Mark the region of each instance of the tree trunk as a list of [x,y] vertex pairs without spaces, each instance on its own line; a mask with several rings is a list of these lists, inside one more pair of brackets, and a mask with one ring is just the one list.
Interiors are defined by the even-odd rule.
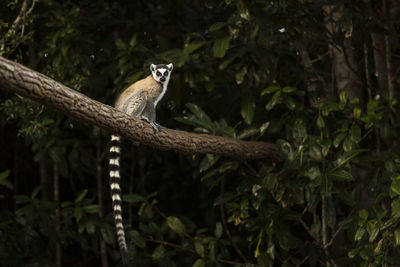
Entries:
[[339,94],[345,90],[347,98],[351,99],[358,98],[363,104],[364,100],[364,93],[361,89],[361,83],[359,77],[359,71],[356,62],[354,49],[350,38],[351,36],[351,31],[346,33],[344,39],[343,44],[337,44],[333,37],[339,32],[341,32],[339,20],[340,21],[342,14],[342,10],[334,6],[327,5],[323,7],[326,18],[325,17],[326,24],[325,24],[330,42],[328,46],[332,62],[332,70],[335,85]]

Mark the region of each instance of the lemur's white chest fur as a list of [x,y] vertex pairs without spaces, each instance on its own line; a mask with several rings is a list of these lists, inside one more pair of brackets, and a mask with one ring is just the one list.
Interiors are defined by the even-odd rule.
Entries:
[[169,75],[166,80],[162,85],[162,90],[160,94],[156,99],[154,102],[154,107],[156,107],[158,103],[163,97],[165,94],[167,90],[168,85],[170,77]]

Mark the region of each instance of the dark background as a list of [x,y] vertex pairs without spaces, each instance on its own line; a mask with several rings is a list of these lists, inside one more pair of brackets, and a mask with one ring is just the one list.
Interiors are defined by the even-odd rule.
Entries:
[[[165,127],[277,144],[285,157],[284,163],[272,164],[261,161],[242,161],[210,155],[184,155],[123,142],[122,171],[123,209],[132,266],[391,266],[399,265],[400,227],[400,205],[399,110],[398,103],[400,50],[399,46],[400,6],[399,1],[325,1],[309,0],[251,1],[243,0],[87,1],[13,1],[7,0],[0,3],[0,55],[25,65],[99,101],[111,105],[122,90],[132,83],[148,75],[150,63],[174,63],[174,68],[167,94],[157,107],[157,121]],[[107,154],[110,133],[74,120],[29,100],[0,91],[0,266],[115,266],[121,263],[115,237],[107,177]]]

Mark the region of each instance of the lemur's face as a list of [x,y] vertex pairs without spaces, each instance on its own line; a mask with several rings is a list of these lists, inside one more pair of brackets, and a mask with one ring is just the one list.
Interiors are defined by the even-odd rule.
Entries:
[[167,65],[163,64],[154,65],[156,64],[151,64],[150,69],[152,73],[153,78],[158,82],[163,83],[168,82],[170,78],[170,75],[173,69],[173,64],[171,63]]

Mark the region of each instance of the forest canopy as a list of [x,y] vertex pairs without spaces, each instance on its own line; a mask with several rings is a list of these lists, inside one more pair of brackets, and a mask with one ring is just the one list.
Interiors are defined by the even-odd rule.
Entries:
[[[278,148],[283,160],[267,160],[263,158],[230,157],[225,154],[177,153],[124,140],[121,165],[124,220],[131,266],[381,266],[400,265],[400,171],[399,142],[400,2],[385,0],[332,1],[310,0],[250,1],[246,0],[194,1],[104,1],[7,0],[0,3],[0,56],[29,68],[99,102],[112,106],[119,93],[132,83],[149,75],[149,64],[173,63],[174,67],[167,93],[157,108],[157,122],[167,128],[208,135],[209,139],[225,137],[238,142],[265,143]],[[105,130],[55,110],[50,103],[38,102],[11,92],[0,82],[0,147],[0,266],[116,266],[121,264],[112,215],[107,160],[110,134],[118,128]],[[138,136],[147,130],[140,126]]]

